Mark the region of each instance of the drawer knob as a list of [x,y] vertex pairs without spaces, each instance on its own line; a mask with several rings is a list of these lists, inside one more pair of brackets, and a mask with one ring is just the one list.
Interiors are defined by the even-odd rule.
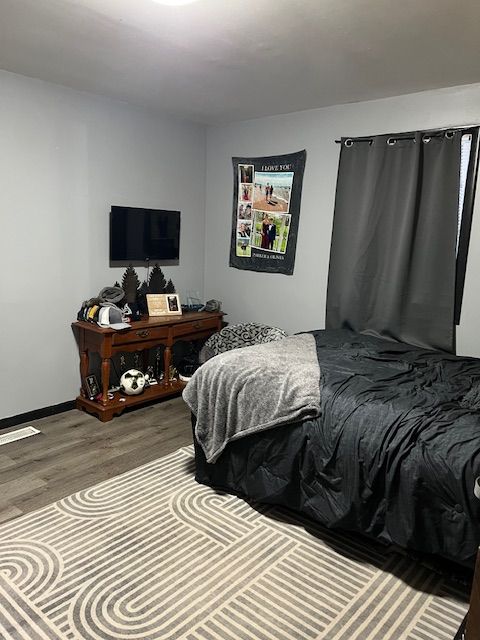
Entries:
[[138,337],[145,338],[149,336],[150,334],[149,330],[147,329],[143,329],[145,330],[140,330],[136,332],[136,334]]
[[194,323],[194,328],[197,329],[201,328],[203,325],[202,321],[198,321]]

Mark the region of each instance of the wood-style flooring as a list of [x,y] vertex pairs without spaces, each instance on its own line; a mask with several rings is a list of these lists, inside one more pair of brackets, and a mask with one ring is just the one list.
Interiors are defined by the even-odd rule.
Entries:
[[[94,417],[78,410],[73,410],[28,423],[41,430],[41,434],[0,446],[0,522],[4,522],[52,503],[64,497],[170,453],[181,447],[192,443],[190,412],[180,396],[149,406],[127,412],[106,423],[102,423]],[[1,430],[3,434],[28,425],[19,425],[7,430]]]

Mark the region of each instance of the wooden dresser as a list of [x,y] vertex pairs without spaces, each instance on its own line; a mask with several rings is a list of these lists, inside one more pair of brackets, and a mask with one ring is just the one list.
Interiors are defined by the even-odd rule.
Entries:
[[[95,415],[103,422],[109,421],[128,407],[142,404],[176,394],[184,388],[184,383],[169,378],[173,344],[180,340],[190,341],[208,337],[221,329],[223,313],[218,312],[188,312],[181,316],[169,317],[146,317],[140,321],[135,322],[127,329],[118,331],[108,328],[102,328],[95,324],[82,321],[72,323],[80,354],[80,367],[81,385],[80,394],[75,401],[77,407]],[[144,351],[144,369],[146,369],[148,349],[164,345],[164,378],[161,382],[146,389],[142,394],[134,396],[124,396],[116,392],[113,399],[109,399],[108,394],[110,375],[111,357],[118,353]],[[89,355],[93,352],[99,353],[101,360],[101,388],[102,396],[100,401],[90,400],[85,391],[85,380],[89,372]]]

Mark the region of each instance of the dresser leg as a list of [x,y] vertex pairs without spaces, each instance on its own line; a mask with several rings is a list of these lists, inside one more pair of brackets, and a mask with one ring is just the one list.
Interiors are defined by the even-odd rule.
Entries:
[[85,389],[84,388],[85,380],[88,374],[89,368],[89,356],[87,350],[82,350],[80,353],[80,373],[81,381],[80,394],[85,397],[86,397]]
[[166,345],[165,347],[164,354],[164,381],[163,381],[165,385],[169,385],[170,383],[170,368],[172,355],[170,346]]
[[101,401],[103,405],[107,405],[108,401],[108,393],[110,373],[110,359],[105,357],[102,361],[101,369],[102,387],[102,399]]

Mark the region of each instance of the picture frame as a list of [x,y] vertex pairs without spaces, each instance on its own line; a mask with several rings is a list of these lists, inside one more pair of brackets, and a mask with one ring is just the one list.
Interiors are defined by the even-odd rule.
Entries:
[[178,294],[166,294],[166,302],[169,315],[181,315],[182,313],[180,299]]
[[97,380],[95,375],[87,375],[84,382],[86,392],[89,399],[92,400],[100,393],[100,388]]
[[168,311],[167,310],[166,298],[165,294],[148,294],[146,295],[148,311],[148,315],[154,317],[167,315]]
[[147,294],[147,304],[149,316],[157,317],[158,316],[163,316],[182,315],[182,310],[179,295],[177,294]]

